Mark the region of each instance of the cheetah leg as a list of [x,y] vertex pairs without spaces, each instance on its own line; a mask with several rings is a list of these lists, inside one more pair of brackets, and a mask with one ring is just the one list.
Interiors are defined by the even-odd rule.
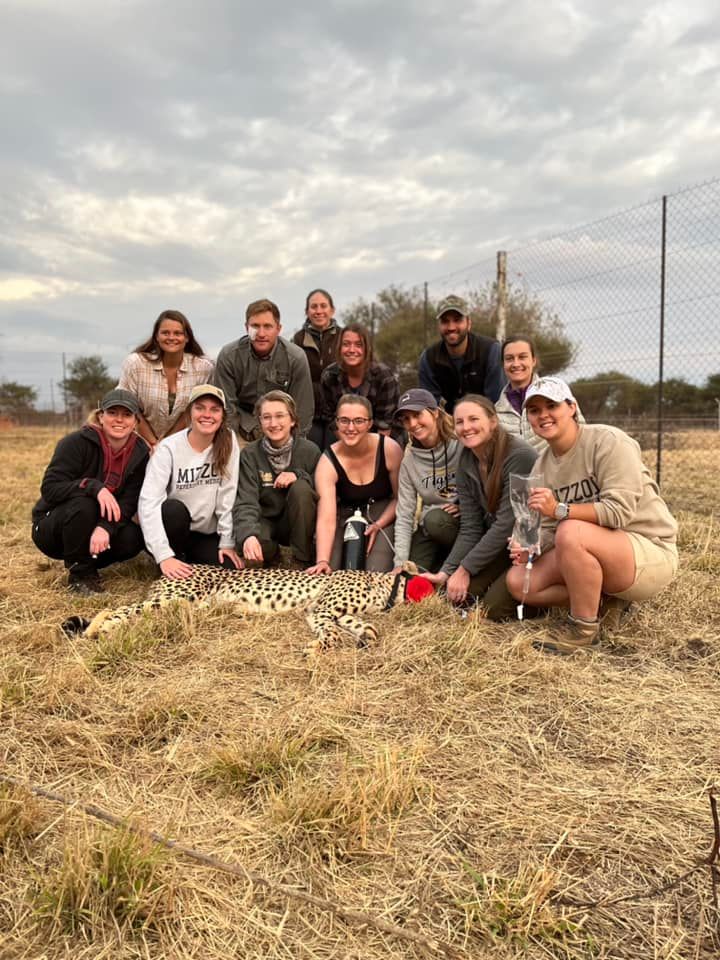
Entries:
[[314,655],[341,645],[344,638],[344,633],[332,617],[326,614],[310,611],[306,615],[306,620],[313,634],[313,638],[307,645],[304,651],[306,655]]
[[354,638],[358,646],[366,646],[377,641],[377,632],[373,626],[349,614],[342,615],[335,617],[320,612],[310,611],[306,614],[306,619],[314,635],[314,639],[305,648],[305,654],[313,655],[341,645],[349,633]]
[[340,628],[346,631],[354,637],[358,647],[366,647],[376,643],[378,639],[378,634],[376,629],[370,623],[363,621],[356,617],[350,614],[345,614],[338,617],[336,622]]

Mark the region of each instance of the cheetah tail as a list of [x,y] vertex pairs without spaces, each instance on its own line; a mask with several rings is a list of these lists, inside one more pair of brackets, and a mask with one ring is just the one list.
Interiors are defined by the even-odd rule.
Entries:
[[63,622],[60,627],[61,632],[66,636],[74,636],[82,633],[90,624],[90,619],[79,616],[72,616]]

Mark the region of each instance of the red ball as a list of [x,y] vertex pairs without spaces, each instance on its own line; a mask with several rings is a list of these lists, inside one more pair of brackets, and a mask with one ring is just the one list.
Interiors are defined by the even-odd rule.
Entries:
[[414,576],[407,581],[405,597],[407,602],[419,602],[428,597],[434,594],[435,589],[433,584],[422,576]]

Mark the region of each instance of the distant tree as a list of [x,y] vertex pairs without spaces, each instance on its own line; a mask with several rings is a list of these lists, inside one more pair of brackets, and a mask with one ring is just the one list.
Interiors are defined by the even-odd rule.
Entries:
[[720,373],[716,373],[708,376],[702,390],[710,404],[714,404],[715,400],[720,400]]
[[[516,284],[509,284],[507,295],[507,337],[523,332],[532,338],[540,358],[540,371],[546,375],[559,373],[572,364],[577,352],[577,347],[566,334],[561,318],[539,298]],[[495,283],[488,283],[482,288],[472,291],[467,298],[470,307],[474,331],[494,338],[497,324],[497,292]]]
[[654,410],[656,402],[656,387],[642,382],[628,375],[615,370],[595,374],[589,378],[583,378],[573,381],[571,386],[584,414],[588,419],[597,420],[605,416],[637,416]]
[[666,414],[670,416],[701,416],[707,412],[707,402],[703,389],[680,378],[671,378],[664,381],[663,386],[663,407]]
[[0,414],[16,419],[34,410],[34,405],[37,400],[37,392],[35,388],[12,381],[2,381],[0,385]]
[[85,413],[94,408],[105,393],[115,385],[115,380],[109,376],[108,369],[100,356],[77,357],[70,363],[68,369],[69,375],[59,383],[68,398],[70,404],[78,407]]
[[[417,383],[417,369],[420,355],[425,346],[437,338],[437,325],[435,321],[437,302],[429,301],[427,312],[427,325],[423,292],[418,288],[406,289],[392,285],[381,290],[373,301],[358,299],[342,313],[342,322],[360,321],[373,330],[376,357],[391,367],[400,379],[401,389]],[[534,339],[544,373],[559,372],[571,363],[577,349],[565,334],[561,319],[538,299],[515,285],[508,289],[507,328],[508,335],[522,332]],[[474,290],[464,296],[472,319],[474,331],[494,338],[496,327],[496,289],[493,283]]]

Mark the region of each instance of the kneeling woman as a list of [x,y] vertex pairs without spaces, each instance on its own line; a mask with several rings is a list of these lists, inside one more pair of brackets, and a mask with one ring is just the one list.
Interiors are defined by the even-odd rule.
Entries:
[[32,537],[36,546],[47,556],[63,560],[69,572],[68,585],[72,591],[85,595],[104,592],[97,569],[132,558],[144,547],[140,527],[132,519],[137,510],[138,499],[149,454],[147,445],[135,432],[139,420],[140,408],[137,398],[126,390],[114,389],[104,396],[92,422],[63,438],[58,444],[43,477],[40,499],[33,509]]
[[[395,548],[394,565],[397,570],[409,559],[418,565],[421,571],[437,572],[453,546],[460,527],[460,510],[457,500],[456,473],[462,448],[455,435],[452,418],[441,409],[431,392],[421,389],[411,389],[401,396],[395,419],[400,421],[410,439],[410,445],[406,450],[400,467],[397,513],[395,523]],[[413,532],[419,498],[421,513],[417,529]]]
[[243,566],[234,549],[232,510],[237,488],[239,452],[236,436],[227,428],[225,398],[221,388],[202,383],[192,390],[188,407],[190,427],[161,441],[149,463],[139,502],[139,516],[146,544],[164,575],[172,579],[184,579],[192,574],[192,563],[214,564],[232,568]]
[[313,542],[316,514],[316,498],[313,475],[321,452],[315,444],[298,435],[299,422],[294,399],[284,391],[274,390],[269,392],[257,402],[255,410],[263,435],[262,439],[252,442],[241,451],[237,497],[233,511],[235,539],[246,560],[258,563],[271,563],[276,558],[280,544],[291,546],[294,565],[305,567],[314,562]]
[[505,578],[510,562],[507,546],[514,524],[514,516],[510,500],[510,474],[530,475],[538,454],[521,438],[508,434],[499,423],[493,404],[481,395],[465,395],[455,407],[453,414],[456,433],[464,449],[460,457],[457,475],[457,484],[460,506],[460,531],[453,547],[439,573],[426,577],[435,583],[445,583],[448,599],[461,604],[472,597],[481,602],[489,618],[495,620],[511,617],[515,612],[515,606],[505,584]]
[[[535,470],[543,476],[544,487],[533,490],[528,503],[543,515],[543,553],[533,566],[528,604],[569,607],[569,618],[537,645],[561,654],[595,646],[599,640],[601,596],[607,595],[602,607],[609,610],[654,596],[675,577],[678,561],[676,542],[677,526],[642,460],[638,442],[613,426],[578,424],[576,417],[577,405],[569,386],[557,377],[546,377],[533,384],[526,394],[525,407],[531,427],[548,445]],[[515,566],[508,575],[508,586],[518,599],[522,592],[524,554],[514,552]]]
[[329,573],[342,567],[343,538],[345,521],[358,509],[370,521],[365,530],[367,541],[365,569],[374,571],[387,572],[393,568],[393,526],[397,501],[398,475],[402,454],[400,446],[391,438],[370,431],[373,420],[372,406],[363,396],[345,395],[338,402],[335,420],[335,429],[339,439],[328,448],[319,459],[315,474],[315,484],[319,497],[316,532],[316,562],[309,573]]

